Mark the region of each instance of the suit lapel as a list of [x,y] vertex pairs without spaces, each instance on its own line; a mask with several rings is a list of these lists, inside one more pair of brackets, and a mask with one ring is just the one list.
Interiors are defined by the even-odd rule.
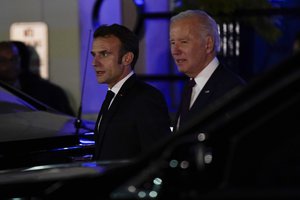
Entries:
[[[118,109],[119,106],[121,105],[124,98],[127,94],[130,89],[134,84],[136,79],[136,75],[134,73],[132,76],[128,78],[122,86],[118,93],[110,106],[109,110],[108,110],[105,118],[103,121],[102,120],[100,125],[101,127],[100,131],[98,134],[98,138],[97,138],[100,143],[101,145],[103,141],[107,131],[106,130],[109,125],[112,118],[116,113]],[[99,120],[98,118],[97,121]],[[99,119],[99,116],[98,117]]]
[[199,94],[190,110],[190,116],[193,116],[197,114],[201,113],[202,110],[206,108],[204,107],[209,104],[212,100],[211,98],[213,95],[216,89],[218,82],[219,84],[220,77],[222,74],[222,67],[220,64],[213,73]]
[[136,75],[134,74],[126,80],[119,91],[111,105],[108,114],[108,123],[110,120],[115,114],[118,109],[118,108],[122,103],[125,96],[126,98],[127,94],[134,84],[136,79]]

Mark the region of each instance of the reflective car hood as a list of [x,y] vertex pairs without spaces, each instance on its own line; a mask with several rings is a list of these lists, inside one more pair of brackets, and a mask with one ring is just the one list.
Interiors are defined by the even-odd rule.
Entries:
[[10,113],[0,115],[0,122],[1,120],[0,128],[1,132],[0,137],[0,142],[14,141],[19,140],[24,140],[42,138],[54,137],[59,136],[70,135],[70,134],[74,135],[76,131],[74,124],[75,119],[71,117],[66,115],[62,115],[41,111],[32,111],[28,112],[24,112]]

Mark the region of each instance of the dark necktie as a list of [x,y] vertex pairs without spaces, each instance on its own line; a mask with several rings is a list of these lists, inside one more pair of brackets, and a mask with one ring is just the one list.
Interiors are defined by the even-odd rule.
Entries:
[[186,116],[189,111],[190,107],[190,103],[191,99],[192,90],[196,83],[194,79],[190,79],[187,85],[187,89],[185,91],[185,93],[184,93],[182,102],[180,110],[180,124],[186,120]]
[[110,90],[108,90],[104,101],[103,103],[100,111],[100,115],[103,117],[107,111],[109,107],[110,103],[114,96],[114,92],[113,92]]
[[101,108],[99,115],[100,115],[100,119],[98,123],[98,129],[99,131],[100,123],[103,119],[109,107],[110,103],[113,98],[115,94],[110,90],[108,90],[106,95],[105,100],[104,100],[102,105]]

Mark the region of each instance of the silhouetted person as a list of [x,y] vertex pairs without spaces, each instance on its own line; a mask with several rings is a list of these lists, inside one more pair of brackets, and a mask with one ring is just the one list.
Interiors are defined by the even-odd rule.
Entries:
[[18,41],[2,41],[0,44],[0,79],[13,86],[19,89],[25,93],[55,109],[65,114],[74,115],[74,113],[70,105],[67,95],[63,89],[47,80],[43,79],[37,75],[32,73],[29,69],[30,53],[28,49],[27,45],[22,42]]
[[4,81],[6,83],[15,87],[20,88],[20,84],[19,77],[21,73],[20,59],[19,55],[18,48],[10,42],[3,41],[5,42],[0,42],[0,80]]
[[30,72],[31,73],[40,77],[41,77],[41,72],[40,67],[41,63],[40,58],[36,50],[33,46],[27,45],[30,57],[29,60],[29,64],[28,69]]

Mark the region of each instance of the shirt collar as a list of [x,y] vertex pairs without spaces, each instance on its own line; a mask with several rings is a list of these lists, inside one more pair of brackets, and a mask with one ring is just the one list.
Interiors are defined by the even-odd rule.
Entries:
[[195,77],[196,84],[197,83],[198,85],[202,78],[207,79],[212,75],[212,74],[218,66],[219,65],[219,61],[216,56],[202,71]]
[[117,83],[111,88],[108,89],[112,91],[115,93],[116,94],[117,94],[121,88],[122,86],[128,78],[134,74],[134,73],[132,70],[129,74]]

